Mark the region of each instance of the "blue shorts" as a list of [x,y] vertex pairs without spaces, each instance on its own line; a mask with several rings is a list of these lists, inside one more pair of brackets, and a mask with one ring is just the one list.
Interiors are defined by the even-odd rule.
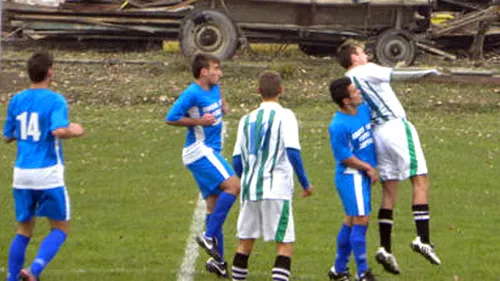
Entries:
[[70,221],[70,201],[65,186],[53,188],[43,190],[21,189],[14,188],[13,191],[16,215],[16,220],[19,222],[28,222],[33,216],[46,217],[54,220],[63,221]]
[[187,167],[193,175],[199,187],[201,193],[204,199],[211,195],[219,195],[222,191],[218,188],[223,182],[235,174],[231,167],[223,157],[217,152],[213,151],[212,153],[203,157],[188,165]]
[[336,174],[335,181],[336,186],[345,211],[346,215],[351,216],[365,216],[371,214],[371,183],[370,179],[366,174],[354,173],[352,174]]

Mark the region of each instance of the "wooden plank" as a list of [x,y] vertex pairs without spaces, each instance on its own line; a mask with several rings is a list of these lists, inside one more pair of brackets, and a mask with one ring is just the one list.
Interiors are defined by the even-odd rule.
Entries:
[[77,17],[80,16],[104,16],[135,17],[161,18],[182,19],[186,15],[185,11],[180,12],[170,11],[150,11],[146,10],[130,9],[111,11],[95,11],[69,10],[50,8],[35,6],[25,5],[7,2],[3,8],[9,13],[16,14],[35,14],[39,15],[43,14],[50,15],[64,15]]
[[106,23],[119,24],[129,24],[127,23],[150,25],[168,25],[179,26],[182,20],[174,19],[159,19],[137,18],[106,17],[92,17],[84,16],[76,18],[72,16],[60,15],[47,15],[25,14],[20,14],[18,15],[13,15],[12,19],[18,20],[33,21],[62,22],[73,22],[76,20],[93,21]]
[[[351,0],[251,0],[254,2],[281,3],[280,4],[290,3],[295,4],[310,4],[314,1],[315,5],[333,5],[331,6],[340,5],[361,5]],[[376,0],[362,1],[362,0],[358,2],[370,5],[379,6],[377,5],[384,6],[429,6],[429,0]]]
[[451,60],[455,60],[457,59],[456,55],[451,54],[429,45],[421,42],[416,42],[416,45],[420,48],[431,53],[433,53],[442,56]]

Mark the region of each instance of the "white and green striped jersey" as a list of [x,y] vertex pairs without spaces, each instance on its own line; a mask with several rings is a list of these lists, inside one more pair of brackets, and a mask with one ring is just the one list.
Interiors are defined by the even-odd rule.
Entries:
[[371,110],[371,119],[374,124],[382,124],[390,120],[397,118],[401,118],[406,119],[406,115],[405,111],[390,85],[391,76],[393,69],[377,65],[373,63],[369,63],[364,65],[355,67],[347,72],[346,76],[351,78],[357,87],[361,92],[365,102],[368,104]]
[[293,193],[293,180],[294,174],[292,166],[287,158],[286,148],[292,148],[300,150],[299,133],[296,117],[292,111],[284,108],[276,102],[262,102],[260,107],[245,116],[240,120],[237,138],[234,150],[233,156],[241,156],[243,170],[241,178],[241,200],[244,201],[248,200],[255,201],[266,199],[276,199],[291,200]]

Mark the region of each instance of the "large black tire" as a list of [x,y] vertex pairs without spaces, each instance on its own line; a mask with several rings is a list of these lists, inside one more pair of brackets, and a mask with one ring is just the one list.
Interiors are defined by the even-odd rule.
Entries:
[[222,60],[231,58],[235,53],[238,47],[238,31],[231,19],[226,14],[213,10],[198,10],[185,17],[180,29],[179,38],[180,48],[185,56],[191,57],[198,53],[210,54],[217,57]]
[[327,46],[325,45],[317,45],[306,43],[300,43],[299,45],[299,49],[304,53],[310,56],[322,57],[331,56],[335,56],[337,53],[337,49],[339,45],[331,45]]
[[395,66],[399,63],[409,66],[415,61],[417,47],[412,35],[404,30],[390,29],[380,34],[377,38],[375,45],[375,56],[380,64],[391,67]]

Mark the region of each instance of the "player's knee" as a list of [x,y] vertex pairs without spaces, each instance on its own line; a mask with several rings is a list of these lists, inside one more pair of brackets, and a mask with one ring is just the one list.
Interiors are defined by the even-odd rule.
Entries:
[[364,226],[368,225],[369,221],[369,216],[354,216],[352,222],[354,223],[352,224],[360,225],[364,225]]
[[57,229],[63,232],[67,235],[69,234],[70,230],[70,222],[68,221],[59,221],[51,220],[49,221],[50,223],[51,229]]
[[238,196],[240,192],[240,183],[237,177],[232,177],[227,180],[223,187],[224,192],[225,192]]
[[291,257],[293,253],[293,244],[291,243],[277,243],[277,253],[280,257],[281,256]]

